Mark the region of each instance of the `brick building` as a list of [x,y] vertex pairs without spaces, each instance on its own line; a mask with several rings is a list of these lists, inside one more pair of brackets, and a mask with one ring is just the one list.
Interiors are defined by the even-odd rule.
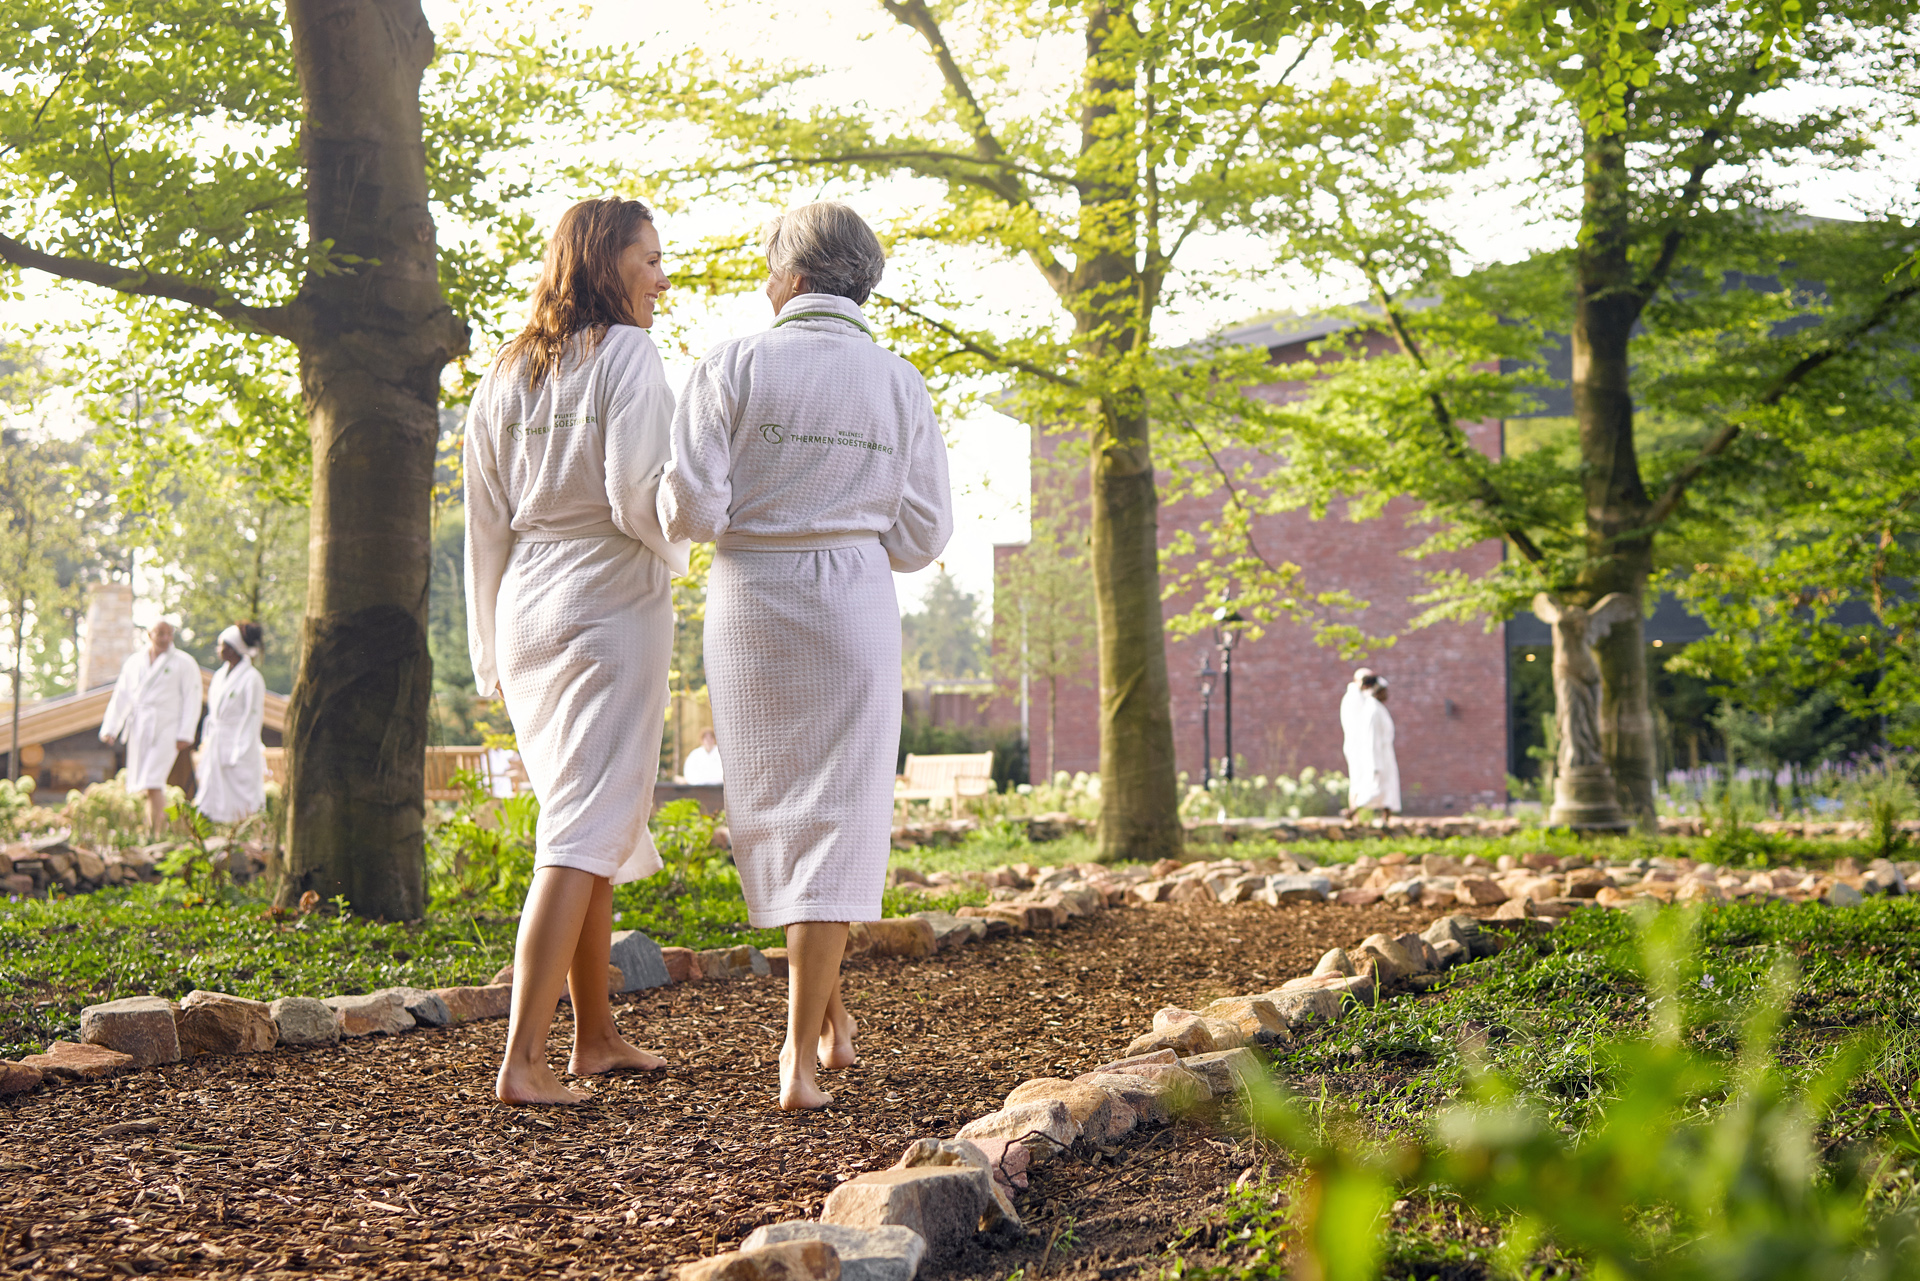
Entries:
[[[1409,521],[1418,508],[1410,499],[1396,499],[1378,519],[1355,523],[1335,511],[1317,522],[1301,511],[1263,517],[1255,535],[1268,555],[1300,565],[1311,590],[1343,588],[1370,604],[1354,620],[1370,635],[1400,635],[1398,642],[1363,660],[1389,679],[1405,808],[1411,814],[1447,814],[1505,801],[1509,761],[1507,643],[1503,630],[1451,622],[1401,634],[1420,609],[1409,601],[1424,590],[1424,574],[1453,567],[1479,575],[1496,566],[1503,552],[1495,542],[1416,562],[1403,554],[1433,531]],[[1271,624],[1259,640],[1243,640],[1234,653],[1233,748],[1245,776],[1345,769],[1337,706],[1354,664],[1315,644],[1307,627]],[[1201,700],[1196,675],[1206,654],[1220,666],[1210,635],[1168,640],[1168,655],[1178,767],[1196,782],[1202,775]],[[1097,677],[1091,663],[1082,679],[1061,684],[1055,767],[1067,771],[1099,769]],[[1230,329],[1218,339],[1267,349],[1273,365],[1306,359],[1307,345],[1351,323],[1327,317],[1288,318]],[[1194,528],[1217,511],[1219,499],[1186,499],[1159,509],[1161,546],[1179,529]],[[1030,693],[1030,759],[1038,776],[1049,753],[1045,694],[1037,688]],[[1492,455],[1502,449],[1502,424],[1489,422],[1466,426],[1474,445]],[[1216,687],[1212,701],[1212,755],[1222,756],[1223,691]],[[1277,382],[1248,389],[1262,398],[1287,399],[1299,385]],[[1164,605],[1167,616],[1186,612],[1193,602],[1175,599]],[[1019,548],[996,548],[996,572]],[[1011,698],[1000,713],[1009,721],[1019,716]],[[1035,450],[1047,448],[1047,437],[1036,433]]]

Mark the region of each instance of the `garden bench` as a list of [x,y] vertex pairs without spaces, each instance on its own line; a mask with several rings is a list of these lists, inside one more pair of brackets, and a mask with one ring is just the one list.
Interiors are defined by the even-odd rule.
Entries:
[[905,760],[905,772],[896,777],[895,803],[917,800],[947,801],[949,816],[958,817],[961,798],[987,795],[992,789],[993,752],[943,755],[908,755]]
[[[486,748],[478,746],[430,746],[425,749],[425,800],[457,802],[465,795],[453,782],[455,771],[468,770],[478,774],[491,792],[494,780]],[[285,787],[286,781],[284,747],[263,748],[266,780]],[[508,775],[515,791],[524,790],[524,773],[509,766]]]

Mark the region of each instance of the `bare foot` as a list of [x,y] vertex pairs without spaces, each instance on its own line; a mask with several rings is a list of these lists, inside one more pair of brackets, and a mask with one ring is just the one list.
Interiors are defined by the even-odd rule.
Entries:
[[828,1107],[834,1102],[833,1096],[819,1089],[817,1083],[810,1079],[801,1079],[799,1072],[799,1059],[792,1046],[784,1046],[780,1054],[780,1087],[778,1107],[782,1110],[807,1110]]
[[622,1039],[617,1039],[589,1047],[576,1046],[571,1056],[568,1071],[575,1076],[588,1076],[623,1070],[651,1071],[665,1067],[667,1061],[660,1056],[634,1046]]
[[857,1065],[859,1060],[853,1044],[857,1029],[855,1022],[849,1014],[842,1023],[837,1023],[829,1016],[822,1029],[817,1052],[818,1062],[822,1068],[833,1069],[847,1068]]
[[496,1098],[505,1103],[519,1105],[570,1105],[585,1102],[589,1097],[566,1088],[546,1063],[531,1069],[521,1069],[503,1065],[496,1081]]

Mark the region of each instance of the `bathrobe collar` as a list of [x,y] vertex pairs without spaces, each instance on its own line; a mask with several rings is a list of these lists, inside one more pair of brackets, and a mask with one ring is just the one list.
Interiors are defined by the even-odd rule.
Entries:
[[774,322],[774,328],[795,324],[822,329],[852,326],[873,339],[874,335],[858,304],[843,296],[823,293],[804,293],[789,299]]

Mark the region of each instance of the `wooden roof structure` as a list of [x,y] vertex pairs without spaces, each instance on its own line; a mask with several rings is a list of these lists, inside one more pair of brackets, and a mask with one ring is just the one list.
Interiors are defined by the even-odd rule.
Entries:
[[[20,708],[19,743],[22,748],[50,743],[89,730],[97,732],[104,720],[113,689],[112,685],[102,685],[91,690],[22,704]],[[276,732],[284,733],[289,696],[269,691],[265,695],[263,725]],[[0,754],[11,748],[12,703],[0,703]],[[215,673],[212,669],[200,668],[203,697]]]

